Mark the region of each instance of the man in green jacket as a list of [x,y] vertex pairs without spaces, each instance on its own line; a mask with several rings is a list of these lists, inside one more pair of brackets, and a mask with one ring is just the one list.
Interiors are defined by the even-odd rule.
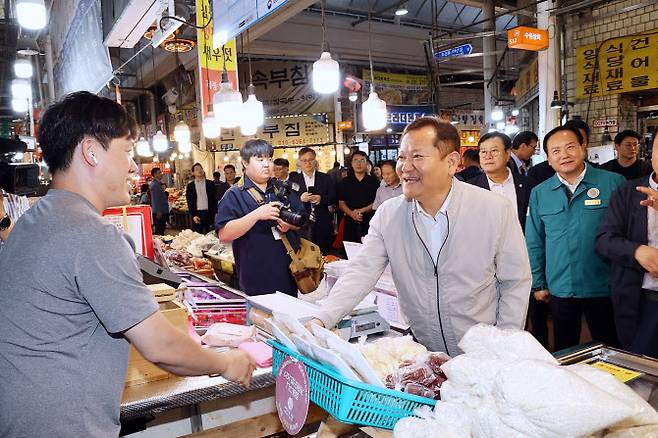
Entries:
[[546,134],[543,145],[550,165],[556,170],[556,174],[533,189],[529,204],[529,214],[526,224],[526,241],[530,259],[533,279],[532,290],[536,299],[550,302],[554,323],[555,349],[560,350],[579,344],[582,314],[584,313],[593,339],[611,346],[618,345],[615,329],[608,282],[610,266],[595,250],[595,238],[598,227],[605,214],[611,195],[625,180],[621,175],[595,168],[585,162],[586,155],[582,147],[583,137],[578,130],[562,125]]

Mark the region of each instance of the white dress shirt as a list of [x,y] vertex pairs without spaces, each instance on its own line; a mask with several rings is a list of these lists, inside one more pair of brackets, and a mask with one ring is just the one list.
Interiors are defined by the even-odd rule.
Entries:
[[507,167],[508,173],[508,177],[504,182],[500,183],[495,182],[487,176],[488,183],[491,191],[503,195],[511,201],[514,208],[517,209],[517,197],[515,188],[515,184],[513,178],[511,170]]
[[206,183],[205,179],[200,181],[195,179],[194,181],[197,195],[197,210],[208,210],[209,208],[208,198],[206,188]]
[[[658,212],[653,208],[647,207],[648,231],[648,246],[654,248],[658,248]],[[643,281],[642,288],[651,290],[658,291],[658,279],[655,278],[648,273],[645,273]],[[654,171],[649,178],[649,185],[653,190],[658,190],[658,183],[653,179],[657,176]]]
[[307,189],[309,187],[314,187],[315,185],[315,170],[310,177],[304,172],[302,172]]
[[421,223],[425,230],[425,234],[429,240],[429,249],[435,264],[439,252],[447,236],[448,230],[448,220],[447,211],[450,203],[453,190],[451,186],[451,189],[443,204],[435,216],[429,215],[415,199],[414,202],[420,213],[419,216]]
[[584,178],[585,174],[587,170],[587,163],[585,163],[585,165],[584,169],[581,174],[577,177],[573,185],[563,178],[561,176],[558,172],[556,174],[561,183],[564,184],[570,191],[572,195],[575,192],[577,188]]

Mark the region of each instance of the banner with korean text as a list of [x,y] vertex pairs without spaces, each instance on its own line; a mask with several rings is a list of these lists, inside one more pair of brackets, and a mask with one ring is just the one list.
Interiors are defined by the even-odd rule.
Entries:
[[[600,44],[591,44],[576,48],[577,73],[576,84],[576,98],[583,99],[592,96],[599,96],[658,88],[658,34],[638,34],[607,40]],[[597,45],[600,47],[597,57]],[[657,32],[658,29],[649,32]]]

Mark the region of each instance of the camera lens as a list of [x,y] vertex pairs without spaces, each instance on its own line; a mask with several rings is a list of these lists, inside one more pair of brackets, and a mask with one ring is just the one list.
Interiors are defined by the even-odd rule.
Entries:
[[280,214],[280,219],[285,222],[297,227],[303,226],[306,221],[306,217],[304,215],[296,213],[290,210],[285,209],[281,209]]

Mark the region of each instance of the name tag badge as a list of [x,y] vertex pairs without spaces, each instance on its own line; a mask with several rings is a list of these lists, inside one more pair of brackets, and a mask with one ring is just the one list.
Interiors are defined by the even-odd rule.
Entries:
[[277,228],[273,226],[272,228],[271,226],[272,233],[274,237],[275,240],[281,240],[281,237],[279,232]]
[[599,199],[589,199],[584,201],[584,205],[587,206],[594,206],[601,205],[601,200]]

